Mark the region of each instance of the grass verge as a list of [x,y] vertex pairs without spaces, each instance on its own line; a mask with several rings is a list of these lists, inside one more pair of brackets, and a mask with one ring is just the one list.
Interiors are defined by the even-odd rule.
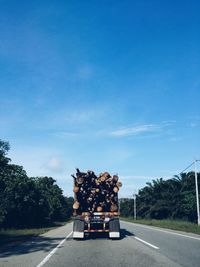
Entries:
[[140,224],[148,225],[153,226],[170,229],[174,230],[181,231],[198,234],[200,235],[200,226],[199,226],[196,224],[189,222],[185,221],[169,220],[149,220],[143,219],[135,220],[131,217],[121,217],[119,218],[125,221],[132,222]]
[[11,244],[15,245],[28,240],[29,239],[33,237],[39,236],[39,235],[43,234],[48,231],[58,227],[61,226],[65,225],[66,223],[70,221],[71,220],[65,220],[67,221],[59,222],[55,222],[48,226],[40,227],[41,228],[16,229],[12,229],[0,230],[0,247],[2,247],[4,245],[11,245]]

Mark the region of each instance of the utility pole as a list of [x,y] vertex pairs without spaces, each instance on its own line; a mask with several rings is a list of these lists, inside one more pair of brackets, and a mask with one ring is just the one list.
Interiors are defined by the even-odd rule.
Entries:
[[133,194],[134,204],[134,220],[138,219],[137,218],[136,204],[136,194]]
[[198,185],[198,181],[197,172],[197,168],[196,164],[197,166],[197,161],[195,158],[194,164],[195,180],[196,194],[197,211],[197,217],[199,227],[200,225],[200,215],[199,204],[199,200]]

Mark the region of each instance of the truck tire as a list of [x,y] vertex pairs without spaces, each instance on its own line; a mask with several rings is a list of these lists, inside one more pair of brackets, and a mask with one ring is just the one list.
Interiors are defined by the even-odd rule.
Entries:
[[84,221],[77,219],[75,219],[73,225],[73,238],[76,239],[80,239],[84,238]]
[[120,226],[119,219],[117,218],[113,218],[115,219],[111,219],[109,223],[109,237],[113,239],[117,239],[120,238]]

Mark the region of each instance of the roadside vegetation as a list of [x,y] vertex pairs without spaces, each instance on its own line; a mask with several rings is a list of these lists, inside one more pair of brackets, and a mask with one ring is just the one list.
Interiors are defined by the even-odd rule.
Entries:
[[[165,180],[162,178],[153,181],[146,184],[144,188],[140,189],[136,197],[137,207],[137,214],[138,218],[149,220],[155,219],[156,220],[167,220],[186,221],[194,223],[197,223],[197,213],[196,200],[195,181],[194,172],[190,172],[186,173],[182,173],[181,175],[172,177],[171,179]],[[120,199],[120,205],[121,215],[124,217],[134,217],[134,200],[129,198],[126,199]],[[200,173],[198,173],[199,187],[199,193],[200,191]]]
[[67,220],[60,222],[54,222],[48,225],[44,226],[40,228],[36,228],[18,229],[10,229],[0,230],[0,247],[7,244],[11,245],[15,245],[21,242],[23,242],[29,240],[29,239],[40,235],[43,234],[48,231],[58,227],[61,226],[65,225],[66,223],[70,221],[70,219],[67,219]]
[[22,166],[16,165],[11,163],[11,159],[6,156],[10,148],[8,142],[0,140],[0,226],[1,236],[5,233],[15,233],[13,232],[6,232],[7,229],[26,229],[35,228],[39,229],[42,228],[43,230],[36,230],[43,232],[46,227],[52,226],[55,221],[65,222],[67,220],[71,217],[73,198],[66,198],[63,194],[62,189],[56,184],[56,180],[51,177],[28,177]]
[[[200,234],[200,226],[197,225],[197,213],[196,200],[195,181],[194,172],[189,172],[187,173],[183,173],[178,176],[177,175],[167,180],[160,178],[146,184],[144,188],[140,189],[136,197],[137,209],[137,216],[138,220],[134,221],[134,200],[129,198],[125,198],[120,200],[120,205],[121,219],[133,222],[138,223],[155,226],[188,232]],[[200,191],[200,173],[198,173],[199,187],[199,193]]]
[[121,219],[122,220],[130,222],[135,222],[133,223],[141,224],[158,227],[165,228],[173,230],[182,231],[191,233],[198,234],[200,235],[200,228],[197,224],[186,221],[168,220],[149,220],[141,219],[135,220],[131,217],[120,217]]
[[13,229],[1,230],[0,233],[0,248],[2,245],[9,244],[16,244],[20,242],[26,241],[30,238],[35,237],[48,231],[53,228],[49,227],[45,227],[43,228],[24,229]]

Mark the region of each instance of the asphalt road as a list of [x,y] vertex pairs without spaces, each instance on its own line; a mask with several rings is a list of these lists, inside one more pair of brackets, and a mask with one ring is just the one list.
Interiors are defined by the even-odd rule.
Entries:
[[62,227],[52,230],[45,234],[14,247],[8,246],[0,250],[0,267],[49,267],[69,267],[109,266],[116,267],[120,266],[155,267],[176,267],[180,266],[195,267],[200,267],[200,236],[158,228],[129,223],[121,221],[121,240],[110,240],[107,236],[102,234],[89,236],[82,240],[72,240],[72,223],[69,223]]

